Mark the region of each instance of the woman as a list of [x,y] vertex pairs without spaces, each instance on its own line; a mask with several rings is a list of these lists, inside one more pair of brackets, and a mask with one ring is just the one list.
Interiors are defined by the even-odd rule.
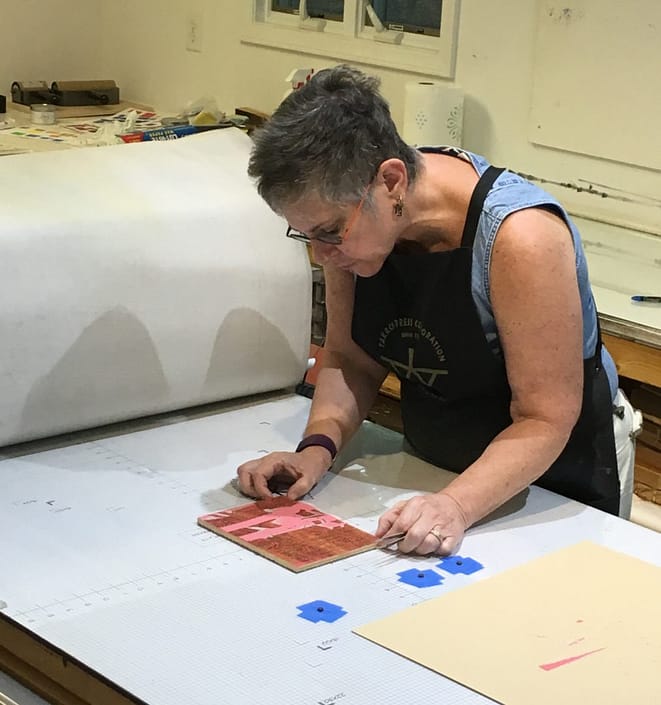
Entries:
[[413,149],[400,139],[375,79],[345,65],[318,72],[310,83],[288,96],[256,138],[249,169],[266,203],[289,221],[288,236],[310,242],[315,260],[325,267],[328,324],[323,368],[319,375],[305,435],[295,453],[274,453],[239,467],[240,489],[251,497],[270,497],[269,479],[285,476],[290,479],[289,497],[300,498],[317,483],[366,415],[388,371],[394,371],[401,380],[401,405],[405,435],[416,453],[435,464],[460,473],[443,491],[399,503],[380,518],[377,536],[406,531],[398,547],[405,552],[449,554],[458,547],[467,528],[532,483],[618,515],[621,489],[614,444],[613,401],[618,390],[614,363],[602,344],[579,236],[564,209],[553,197],[516,175],[490,166],[483,158],[461,150],[442,148]]

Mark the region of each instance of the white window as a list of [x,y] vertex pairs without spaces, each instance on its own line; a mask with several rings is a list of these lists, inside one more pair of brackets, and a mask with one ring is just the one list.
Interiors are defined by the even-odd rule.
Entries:
[[459,0],[253,0],[253,15],[250,31],[241,39],[245,42],[346,61],[382,66],[442,77],[453,77],[456,37],[458,25]]

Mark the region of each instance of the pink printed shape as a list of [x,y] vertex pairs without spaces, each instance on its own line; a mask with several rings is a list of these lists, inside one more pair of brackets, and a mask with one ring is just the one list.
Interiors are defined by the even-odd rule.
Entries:
[[559,661],[539,665],[540,668],[546,671],[550,671],[573,662],[581,659],[592,654],[599,652],[605,649],[605,647],[604,647],[578,655],[559,660]]
[[330,529],[342,527],[346,523],[336,517],[322,513],[309,505],[304,505],[300,503],[289,506],[278,507],[268,510],[268,516],[259,516],[229,525],[223,527],[224,532],[240,535],[241,539],[248,542],[267,539],[282,534],[316,526]]

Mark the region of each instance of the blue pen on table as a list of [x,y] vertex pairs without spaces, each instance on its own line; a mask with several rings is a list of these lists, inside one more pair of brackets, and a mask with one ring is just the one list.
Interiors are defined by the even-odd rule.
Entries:
[[649,295],[635,295],[631,296],[631,300],[635,302],[656,303],[661,303],[661,296]]

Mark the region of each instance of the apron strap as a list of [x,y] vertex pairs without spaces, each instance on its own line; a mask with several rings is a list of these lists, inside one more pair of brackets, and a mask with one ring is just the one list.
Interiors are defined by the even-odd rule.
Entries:
[[598,311],[597,312],[596,304],[593,298],[593,303],[594,305],[596,322],[597,334],[597,339],[595,349],[595,355],[594,359],[595,363],[595,371],[598,372],[601,367],[601,355],[603,342],[602,341],[601,330]]
[[472,248],[480,217],[485,199],[497,177],[506,169],[492,166],[489,166],[480,178],[472,194],[467,212],[461,243],[461,247],[467,247]]

